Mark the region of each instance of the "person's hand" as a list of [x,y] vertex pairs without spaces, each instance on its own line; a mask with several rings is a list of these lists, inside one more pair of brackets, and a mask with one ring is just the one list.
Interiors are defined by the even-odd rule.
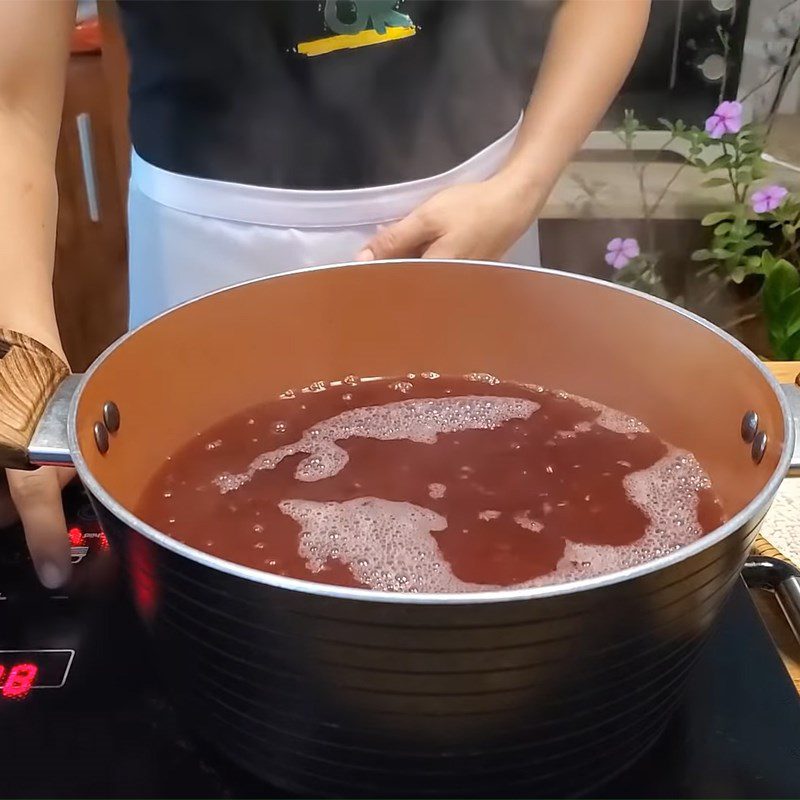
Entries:
[[70,549],[60,491],[74,476],[74,469],[43,467],[34,471],[6,470],[7,485],[0,470],[0,529],[8,526],[18,519],[22,522],[29,551],[41,583],[48,588],[57,588],[66,582],[71,572]]
[[[65,584],[71,575],[70,547],[61,496],[62,489],[74,478],[76,472],[71,468],[42,467],[31,471],[0,469],[0,531],[19,520],[22,524],[29,552],[40,581],[47,588],[57,588]],[[68,361],[58,336],[54,318],[51,324],[28,320],[10,328],[20,330],[49,349],[67,365]]]
[[357,260],[364,261],[380,259],[421,257],[425,258],[493,260],[501,259],[533,222],[539,207],[539,194],[526,188],[514,185],[507,178],[496,176],[487,181],[450,187],[437,194],[402,220],[382,228],[357,256]]

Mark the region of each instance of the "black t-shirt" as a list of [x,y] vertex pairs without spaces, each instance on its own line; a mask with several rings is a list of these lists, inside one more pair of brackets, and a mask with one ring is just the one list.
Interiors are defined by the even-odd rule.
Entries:
[[555,0],[456,0],[389,2],[370,0],[211,1],[118,0],[131,59],[130,120],[133,146],[146,161],[181,174],[266,186],[316,189],[361,187],[404,182],[440,173],[466,160],[510,129],[527,103],[556,6]]

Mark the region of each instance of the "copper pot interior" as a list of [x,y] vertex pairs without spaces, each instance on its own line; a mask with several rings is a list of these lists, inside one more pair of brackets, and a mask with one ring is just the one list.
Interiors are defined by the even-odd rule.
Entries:
[[[711,330],[669,308],[612,287],[556,273],[460,263],[412,262],[370,264],[300,273],[241,286],[182,307],[137,331],[109,354],[85,386],[77,413],[78,442],[88,466],[111,496],[128,508],[135,508],[146,482],[169,454],[209,425],[285,390],[349,375],[374,376],[433,370],[447,375],[489,371],[503,378],[562,388],[634,414],[671,443],[694,452],[711,476],[729,517],[744,507],[765,484],[778,463],[785,434],[781,409],[769,383],[750,359]],[[119,404],[122,423],[106,455],[97,453],[91,429],[109,399]],[[740,434],[742,415],[755,409],[769,441],[762,463],[756,466]]]

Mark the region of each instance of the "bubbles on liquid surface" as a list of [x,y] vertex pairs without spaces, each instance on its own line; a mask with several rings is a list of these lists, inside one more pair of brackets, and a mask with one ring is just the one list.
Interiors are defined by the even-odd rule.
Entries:
[[[554,570],[544,575],[509,586],[475,583],[459,579],[442,556],[432,532],[447,529],[447,518],[430,509],[409,503],[396,502],[370,497],[340,502],[322,502],[294,499],[283,500],[279,505],[280,510],[296,521],[301,529],[299,552],[313,572],[320,572],[329,558],[336,558],[348,566],[357,581],[375,590],[450,593],[545,586],[608,574],[651,560],[697,540],[703,533],[697,519],[697,495],[687,495],[687,485],[696,491],[710,488],[709,479],[691,454],[670,447],[666,456],[648,468],[626,475],[623,486],[630,499],[650,519],[645,534],[630,545],[588,545],[566,539],[563,554]],[[544,526],[526,510],[513,515],[514,522],[532,533],[540,533]],[[499,512],[489,509],[478,514],[482,521],[497,519]]]
[[500,379],[488,373],[473,372],[465,375],[466,379],[475,382],[484,383],[490,385],[496,385],[500,383]]
[[539,579],[540,585],[564,582],[616,572],[668,554],[699,539],[704,534],[697,517],[698,498],[697,492],[711,488],[710,480],[692,454],[670,447],[667,455],[648,468],[628,474],[622,482],[629,499],[650,519],[644,535],[633,543],[626,545],[587,545],[567,540],[564,554],[554,572]]
[[544,526],[542,523],[530,517],[530,512],[527,510],[516,513],[513,517],[514,522],[521,527],[532,532],[537,533],[543,530]]
[[[615,433],[628,434],[648,433],[649,429],[639,420],[629,415],[589,399],[565,392],[559,392],[559,396],[573,401],[584,407],[598,412],[598,416],[593,423]],[[576,427],[576,432],[584,432],[591,428],[586,428],[581,425],[580,429]]]
[[313,482],[337,475],[349,461],[349,455],[335,442],[355,437],[385,440],[406,440],[431,444],[435,443],[439,434],[468,430],[493,429],[512,419],[527,419],[539,408],[539,404],[523,398],[484,396],[460,396],[428,399],[414,399],[348,410],[317,424],[305,432],[299,441],[260,455],[240,474],[223,473],[213,481],[223,493],[236,490],[249,481],[258,471],[273,469],[287,457],[299,453],[308,454],[295,469],[295,477],[300,481]]
[[445,497],[446,493],[446,488],[445,484],[439,483],[432,483],[428,485],[428,492],[429,496],[433,499],[441,499]]
[[[571,394],[530,386],[524,397],[460,394],[471,389],[463,382],[455,392],[446,384],[428,388],[435,398],[399,398],[401,383],[413,387],[406,378],[384,382],[384,397],[394,396],[398,401],[347,409],[337,414],[341,400],[364,402],[356,389],[346,390],[371,380],[352,377],[327,384],[334,415],[313,424],[293,442],[258,455],[242,473],[220,475],[214,482],[223,495],[244,485],[260,470],[273,470],[290,455],[299,457],[282,471],[280,480],[314,482],[335,476],[348,464],[349,455],[342,442],[353,437],[435,444],[440,434],[493,429],[506,424],[504,453],[512,466],[504,470],[534,494],[510,505],[502,490],[495,491],[483,461],[472,461],[473,434],[451,437],[446,442],[454,449],[448,471],[431,470],[411,495],[414,502],[396,502],[369,496],[374,489],[369,476],[346,479],[346,502],[329,501],[325,485],[313,490],[321,500],[295,499],[289,484],[271,497],[282,513],[300,526],[300,554],[310,570],[320,573],[340,561],[359,582],[369,588],[403,592],[457,592],[543,586],[606,574],[651,560],[697,540],[703,533],[698,518],[698,492],[711,488],[708,478],[691,454],[671,448],[656,464],[625,476],[622,488],[629,500],[648,520],[644,535],[628,545],[590,545],[564,538],[563,553],[551,572],[514,585],[479,584],[459,579],[440,551],[436,533],[446,550],[464,534],[494,537],[516,528],[517,541],[547,543],[570,514],[588,524],[605,519],[603,488],[594,489],[591,464],[579,457],[581,443],[573,441],[584,435],[607,436],[600,428],[633,440],[648,430],[643,423],[628,415]],[[238,514],[245,538],[243,545],[258,567],[264,564],[292,572],[274,549],[270,560],[255,552],[272,543],[261,524],[254,525],[252,498],[245,492],[224,498],[231,514]],[[284,434],[291,428],[293,439],[299,427],[293,414],[328,400],[299,395],[294,410],[280,408],[272,416],[272,424],[260,409],[255,416],[264,433]],[[610,452],[595,475],[607,479],[644,463],[637,447]],[[448,509],[470,493],[482,498],[448,528]],[[495,387],[500,381],[488,373],[472,373],[470,381]],[[205,433],[194,445],[197,450],[219,448],[221,440],[203,444],[212,437]],[[453,549],[454,564],[472,578],[483,574],[475,567],[462,567]],[[565,492],[558,487],[586,480],[584,491]],[[534,440],[543,445],[532,462],[524,460]],[[223,548],[200,534],[194,546]],[[425,372],[416,381],[417,390],[439,374]],[[171,503],[170,524],[177,515],[186,526],[185,515]],[[361,444],[354,451],[354,469],[360,469],[362,455]],[[545,407],[532,423],[523,422],[541,407]],[[166,482],[163,497],[168,499],[174,484]],[[513,549],[503,541],[486,547]],[[206,478],[197,491],[214,488]],[[571,401],[588,410],[583,412],[569,405]],[[446,478],[448,484],[426,482]],[[540,440],[534,432],[545,426]],[[505,384],[495,392],[506,395]],[[244,416],[241,423],[256,424]],[[403,462],[396,469],[411,469]],[[291,389],[283,398],[295,397]]]
[[[480,588],[479,584],[468,584],[454,577],[430,532],[444,530],[447,525],[445,518],[435,512],[410,503],[389,501],[371,497],[340,502],[321,502],[293,499],[284,500],[279,505],[279,509],[297,522],[301,530],[299,552],[312,572],[320,572],[329,558],[337,558],[348,565],[354,577],[363,584],[380,591],[423,591],[444,592],[465,591],[465,587]],[[338,547],[334,547],[329,534],[334,530],[339,533]]]

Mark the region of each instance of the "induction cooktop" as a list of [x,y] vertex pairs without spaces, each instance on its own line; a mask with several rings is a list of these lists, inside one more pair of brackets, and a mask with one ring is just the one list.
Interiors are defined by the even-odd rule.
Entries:
[[[139,625],[125,595],[109,545],[79,487],[66,493],[75,581],[68,591],[48,592],[37,585],[20,530],[0,531],[0,797],[51,798],[228,798],[287,797],[287,793],[258,781],[220,758],[211,743],[195,741],[161,687],[164,666]],[[664,735],[649,753],[592,796],[608,798],[791,798],[800,796],[800,699],[743,583],[736,588],[693,671],[687,690]]]

